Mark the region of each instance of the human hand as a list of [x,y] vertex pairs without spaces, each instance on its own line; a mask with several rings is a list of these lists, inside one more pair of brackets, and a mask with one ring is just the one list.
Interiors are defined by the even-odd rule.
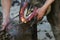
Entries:
[[37,18],[37,20],[41,20],[42,19],[44,15],[46,10],[43,8],[38,8],[36,12],[38,13]]

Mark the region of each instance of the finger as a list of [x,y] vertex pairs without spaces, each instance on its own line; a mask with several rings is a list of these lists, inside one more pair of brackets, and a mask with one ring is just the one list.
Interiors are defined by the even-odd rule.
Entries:
[[40,20],[44,17],[39,16],[37,16],[37,20]]
[[37,20],[41,19],[39,18],[41,17],[37,16]]

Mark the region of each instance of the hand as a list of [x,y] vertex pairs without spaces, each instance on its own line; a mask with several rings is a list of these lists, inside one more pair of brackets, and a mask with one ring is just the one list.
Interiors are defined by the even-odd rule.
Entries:
[[52,2],[54,2],[54,0],[46,0],[45,4],[42,6],[44,7],[38,8],[37,13],[38,13],[37,20],[41,20],[45,13],[47,9]]
[[38,8],[37,11],[38,15],[37,16],[37,20],[41,20],[44,15],[46,10],[43,8]]

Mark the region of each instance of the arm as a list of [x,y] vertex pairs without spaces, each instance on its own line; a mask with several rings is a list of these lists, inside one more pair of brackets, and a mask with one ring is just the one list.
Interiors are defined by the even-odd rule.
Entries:
[[55,1],[53,0],[46,0],[45,4],[41,7],[45,9],[46,9]]
[[2,28],[1,30],[4,30],[6,26],[9,22],[10,14],[10,10],[11,4],[11,0],[1,0],[2,7],[3,17]]

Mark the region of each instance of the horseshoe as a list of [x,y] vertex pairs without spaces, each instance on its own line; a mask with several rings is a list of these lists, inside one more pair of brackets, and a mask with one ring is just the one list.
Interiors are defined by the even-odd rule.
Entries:
[[[28,5],[28,2],[24,2],[23,6],[21,7],[20,14],[20,19],[23,23],[27,23],[28,22],[33,18],[36,16],[37,16],[36,10],[39,8],[35,7],[33,8],[33,12],[31,12],[28,16],[28,17],[25,17],[26,16],[25,13],[25,12],[28,7],[29,3]],[[27,10],[27,11],[28,11],[29,10]],[[26,12],[26,14],[27,14],[27,13]],[[24,15],[25,15],[25,16],[24,16]]]

